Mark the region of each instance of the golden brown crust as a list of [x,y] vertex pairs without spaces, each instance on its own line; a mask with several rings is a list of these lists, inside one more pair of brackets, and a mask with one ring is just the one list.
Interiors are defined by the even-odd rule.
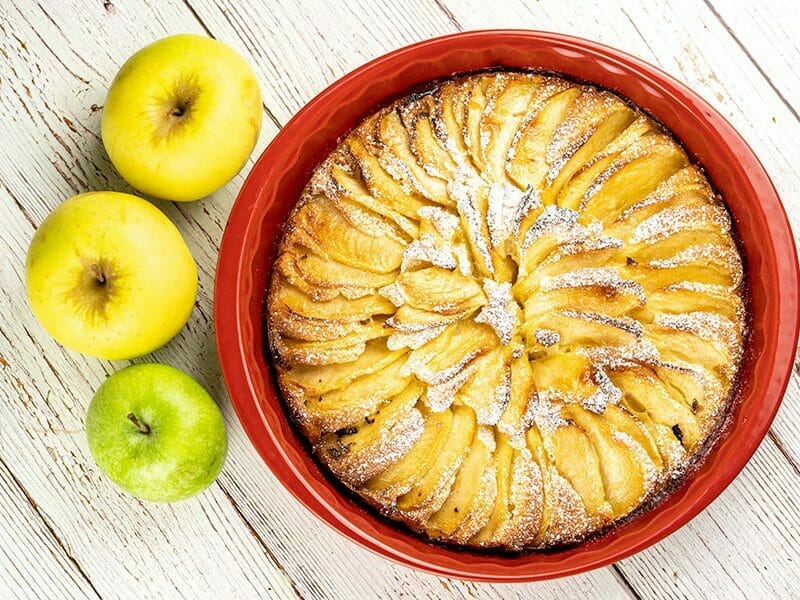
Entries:
[[735,386],[745,337],[742,262],[732,236],[729,215],[699,168],[658,124],[613,94],[556,77],[530,73],[494,72],[457,78],[410,95],[374,113],[348,135],[314,173],[288,222],[268,294],[268,334],[289,416],[309,440],[318,458],[339,480],[384,514],[435,540],[471,546],[515,550],[571,543],[618,521],[667,489],[685,472],[720,420]]

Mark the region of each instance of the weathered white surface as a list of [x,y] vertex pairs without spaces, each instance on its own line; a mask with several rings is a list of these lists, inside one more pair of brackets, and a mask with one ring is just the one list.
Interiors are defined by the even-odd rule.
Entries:
[[611,568],[560,581],[527,586],[491,586],[435,578],[393,565],[349,543],[315,520],[282,488],[259,461],[234,416],[221,379],[211,324],[213,274],[222,230],[242,176],[208,199],[190,205],[158,204],[181,229],[200,267],[200,293],[190,323],[171,343],[147,359],[177,365],[198,377],[220,401],[230,430],[230,455],[218,482],[199,498],[174,506],[145,505],[117,491],[98,471],[88,454],[82,430],[85,406],[104,376],[126,364],[99,361],[62,350],[41,330],[26,308],[22,265],[30,235],[50,210],[69,195],[92,189],[130,190],[110,166],[99,139],[100,110],[107,85],[124,59],[147,42],[173,32],[205,32],[234,46],[252,62],[263,83],[266,116],[257,153],[307,100],[344,73],[387,50],[421,39],[466,28],[523,27],[553,30],[596,39],[629,51],[664,68],[708,98],[749,140],[772,176],[796,228],[800,232],[798,80],[800,17],[796,3],[732,2],[611,3],[450,0],[237,3],[233,0],[71,2],[17,2],[0,2],[0,296],[0,590],[0,597],[302,597],[306,598],[473,597],[477,598],[788,597],[800,595],[797,567],[800,562],[800,366],[769,437],[737,481],[697,520],[656,546]]

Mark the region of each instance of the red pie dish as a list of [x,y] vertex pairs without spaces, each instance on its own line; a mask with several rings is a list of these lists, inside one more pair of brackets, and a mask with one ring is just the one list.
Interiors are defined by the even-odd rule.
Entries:
[[[556,34],[522,31],[475,31],[417,43],[375,60],[337,81],[305,106],[281,131],[255,165],[235,203],[222,242],[215,289],[215,321],[221,366],[235,409],[254,446],[283,485],[320,518],[347,537],[396,562],[440,575],[486,581],[531,581],[573,574],[618,561],[664,538],[698,514],[737,476],[767,433],[790,377],[798,337],[798,263],[790,226],[773,185],[752,150],[724,118],[698,96],[663,72],[629,55],[592,42]],[[691,157],[703,166],[707,176],[728,206],[745,262],[750,334],[741,368],[741,383],[724,428],[700,464],[663,501],[600,536],[566,548],[518,554],[465,550],[431,543],[377,515],[323,472],[288,418],[270,362],[265,330],[265,297],[284,224],[314,169],[349,131],[369,113],[427,82],[495,67],[552,72],[613,91],[649,113],[677,137]]]

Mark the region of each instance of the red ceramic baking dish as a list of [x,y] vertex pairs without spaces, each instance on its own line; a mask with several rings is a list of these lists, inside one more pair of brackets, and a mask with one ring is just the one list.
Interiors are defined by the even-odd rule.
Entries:
[[[664,538],[705,509],[741,471],[769,429],[790,376],[798,335],[798,262],[790,226],[773,184],[751,149],[727,121],[695,93],[660,70],[618,50],[578,38],[547,32],[501,30],[466,32],[425,41],[388,53],[341,78],[308,103],[279,133],[254,166],[233,207],[222,242],[215,287],[215,323],[221,366],[233,404],[254,446],[280,482],[312,512],[342,534],[381,555],[408,566],[445,576],[484,581],[532,581],[578,573],[618,561]],[[669,128],[702,165],[729,206],[746,256],[752,318],[750,348],[743,369],[742,387],[728,426],[699,469],[658,506],[601,537],[564,550],[541,553],[502,555],[458,550],[430,544],[376,516],[325,477],[286,418],[266,353],[263,325],[265,292],[283,223],[313,169],[345,133],[371,111],[421,83],[455,74],[500,66],[551,71],[611,89],[648,111]]]

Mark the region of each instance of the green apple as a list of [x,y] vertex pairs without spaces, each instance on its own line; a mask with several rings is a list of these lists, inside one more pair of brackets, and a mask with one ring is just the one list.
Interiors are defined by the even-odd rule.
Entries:
[[114,165],[125,180],[138,190],[156,197],[178,201],[192,201],[210,194],[232,179],[245,164],[259,136],[263,109],[259,85],[253,70],[237,52],[221,42],[197,35],[182,34],[161,39],[137,52],[122,66],[109,89],[102,114],[102,141]]
[[30,307],[41,325],[63,346],[92,356],[115,360],[126,359],[149,353],[168,342],[186,322],[194,305],[197,289],[197,270],[192,256],[179,231],[165,215],[149,202],[132,195],[114,192],[94,192],[76,196],[62,203],[46,218],[34,235],[28,251],[26,265],[26,283]]
[[202,491],[214,481],[221,469],[226,455],[227,441],[224,421],[218,406],[202,386],[188,375],[171,366],[156,364],[138,364],[126,368],[109,377],[100,387],[91,401],[86,418],[86,433],[90,452],[100,468],[117,485],[140,499],[157,502],[171,502],[186,499]]

